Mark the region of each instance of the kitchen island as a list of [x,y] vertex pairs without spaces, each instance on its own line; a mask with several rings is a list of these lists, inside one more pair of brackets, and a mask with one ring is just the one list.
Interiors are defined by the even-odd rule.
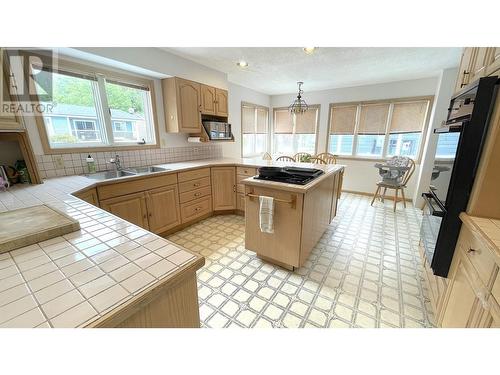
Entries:
[[[297,164],[293,163],[290,166],[320,169],[325,173],[303,185],[256,179],[251,177],[240,182],[245,185],[245,245],[247,249],[254,251],[263,259],[291,270],[303,266],[311,251],[336,215],[337,203],[340,193],[344,168],[342,165]],[[266,233],[261,231],[259,221],[259,196],[274,197],[274,216],[273,221],[274,233]]]

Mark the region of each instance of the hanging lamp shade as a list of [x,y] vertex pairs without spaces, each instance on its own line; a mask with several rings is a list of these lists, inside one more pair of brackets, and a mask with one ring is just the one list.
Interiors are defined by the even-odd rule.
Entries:
[[302,95],[303,91],[301,87],[303,84],[303,82],[298,82],[298,93],[297,97],[293,103],[288,107],[290,113],[295,114],[301,114],[307,111],[308,110],[308,106],[306,102],[302,99]]

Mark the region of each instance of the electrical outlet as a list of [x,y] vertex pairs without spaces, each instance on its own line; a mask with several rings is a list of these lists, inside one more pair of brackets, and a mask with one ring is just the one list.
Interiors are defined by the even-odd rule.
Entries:
[[199,148],[195,147],[194,146],[193,151],[194,153],[198,153],[199,152]]
[[65,165],[64,164],[64,160],[62,155],[57,155],[52,157],[54,165],[56,169],[63,169]]

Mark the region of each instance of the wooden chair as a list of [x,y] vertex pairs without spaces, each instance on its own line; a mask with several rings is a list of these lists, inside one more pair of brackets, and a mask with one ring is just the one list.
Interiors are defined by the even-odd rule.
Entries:
[[320,159],[324,160],[326,164],[336,164],[337,162],[337,156],[333,154],[325,152],[326,153],[321,153],[316,155],[315,157]]
[[312,157],[312,155],[308,153],[303,152],[299,152],[294,155],[293,158],[296,162],[309,162],[302,159],[307,159],[307,160]]
[[323,159],[316,157],[311,157],[308,162],[310,163],[317,164],[326,164],[324,165],[328,164]]
[[262,159],[263,160],[272,160],[272,158],[271,154],[270,154],[267,152],[263,154]]
[[[400,182],[394,183],[388,183],[383,181],[377,182],[377,188],[372,200],[371,204],[372,206],[378,195],[383,203],[384,201],[387,189],[391,189],[395,190],[394,197],[394,212],[396,211],[396,207],[398,200],[398,191],[401,191],[402,198],[405,209],[406,207],[406,199],[404,193],[404,189],[407,188],[407,184],[415,170],[415,163],[412,159],[408,158],[409,161],[408,166],[409,168],[405,172]],[[383,194],[380,195],[381,188],[384,188]]]
[[281,156],[277,158],[276,161],[286,161],[295,162],[295,159],[289,156]]

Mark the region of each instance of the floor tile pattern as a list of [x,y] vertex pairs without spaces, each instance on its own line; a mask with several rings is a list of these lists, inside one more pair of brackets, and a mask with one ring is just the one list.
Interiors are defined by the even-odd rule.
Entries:
[[263,261],[244,247],[244,218],[236,215],[211,217],[172,235],[168,239],[206,257],[206,265],[198,271],[198,284],[201,320],[204,327],[433,327],[433,317],[418,250],[419,232],[421,211],[412,207],[400,208],[393,214],[391,201],[378,202],[371,208],[369,197],[351,194],[342,194],[337,216],[317,244],[304,266],[292,272]]

